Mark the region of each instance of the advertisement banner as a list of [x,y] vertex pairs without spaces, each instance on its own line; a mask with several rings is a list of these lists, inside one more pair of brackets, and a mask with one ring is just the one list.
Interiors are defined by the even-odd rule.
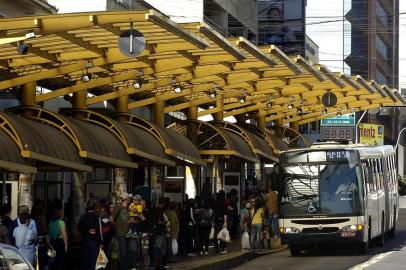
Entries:
[[383,145],[384,143],[384,127],[380,125],[368,124],[363,124],[363,123],[359,125],[360,143],[370,145]]

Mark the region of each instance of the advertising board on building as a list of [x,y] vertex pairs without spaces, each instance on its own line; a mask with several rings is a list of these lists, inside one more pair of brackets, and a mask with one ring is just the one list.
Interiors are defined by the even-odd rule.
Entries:
[[383,145],[384,141],[384,127],[380,125],[368,124],[364,124],[364,123],[359,125],[359,127],[360,143],[370,145]]

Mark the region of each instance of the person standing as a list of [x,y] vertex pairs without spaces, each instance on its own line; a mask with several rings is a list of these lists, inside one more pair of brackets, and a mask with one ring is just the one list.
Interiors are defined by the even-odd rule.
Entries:
[[81,235],[82,239],[81,243],[82,259],[82,270],[95,270],[96,266],[97,258],[99,254],[102,242],[101,229],[101,223],[100,218],[96,210],[96,204],[94,200],[87,201],[86,210],[87,211],[80,219],[78,225],[78,230]]
[[[214,205],[215,227],[215,238],[217,237],[219,233],[223,228],[227,228],[227,215],[228,215],[226,203],[225,192],[222,190],[220,190],[217,195]],[[217,253],[227,253],[226,249],[225,251],[226,246],[226,242],[223,241],[217,238],[214,242],[215,249]]]
[[165,212],[166,217],[167,216],[169,223],[169,243],[167,243],[167,247],[169,245],[170,249],[167,249],[167,258],[166,260],[168,263],[171,262],[173,255],[171,245],[172,247],[172,243],[175,239],[177,242],[177,239],[179,231],[179,220],[177,214],[177,209],[178,205],[177,202],[171,201],[168,208]]
[[19,216],[19,220],[22,224],[14,229],[13,235],[15,239],[15,244],[18,249],[23,255],[31,265],[35,265],[35,256],[36,248],[37,236],[35,232],[29,228],[30,221],[29,214],[24,212]]
[[47,261],[47,238],[48,232],[44,206],[43,206],[42,202],[38,201],[35,201],[32,208],[31,212],[31,216],[34,221],[36,222],[38,235],[38,258],[39,270],[43,270],[45,268]]
[[168,220],[164,213],[164,198],[160,198],[157,206],[154,210],[152,216],[152,222],[154,230],[155,240],[154,238],[154,243],[155,265],[156,269],[164,269],[164,259],[166,255],[166,244],[167,224]]
[[278,194],[276,191],[272,190],[271,186],[269,186],[268,191],[264,198],[266,208],[270,217],[270,226],[271,232],[273,237],[277,237],[279,236],[278,215]]
[[207,202],[211,201],[212,199],[212,193],[213,195],[212,188],[212,183],[210,177],[206,177],[204,184],[203,182],[202,191],[202,201]]
[[264,220],[264,211],[263,204],[261,199],[257,198],[255,201],[255,203],[252,215],[252,221],[251,242],[251,248],[255,250],[256,248],[260,249],[260,243],[262,235],[262,228]]
[[54,215],[53,219],[49,222],[48,231],[48,235],[50,243],[56,252],[56,256],[50,266],[50,270],[59,270],[64,269],[65,256],[68,248],[68,239],[66,229],[66,225],[63,219],[63,210],[54,210]]
[[128,209],[129,199],[131,195],[127,193],[123,193],[121,196],[121,204],[117,205],[113,212],[112,216],[114,221],[115,229],[115,238],[118,244],[119,256],[118,264],[119,270],[127,270],[129,265],[129,257],[127,245],[127,239],[126,237],[128,233],[129,229],[129,214]]
[[208,255],[209,243],[209,239],[211,228],[214,227],[214,214],[208,203],[204,201],[202,201],[199,208],[196,212],[197,213],[197,217],[196,219],[198,224],[199,238],[199,245],[200,255]]
[[1,210],[2,217],[1,215],[2,224],[8,228],[8,229],[10,228],[13,221],[12,221],[11,217],[11,213],[12,209],[11,204],[7,203],[3,205],[1,209],[2,211]]
[[188,236],[187,249],[187,256],[197,256],[192,252],[194,252],[196,247],[197,241],[197,236],[196,234],[197,226],[196,222],[194,218],[195,214],[195,204],[196,204],[194,199],[189,199],[188,203],[187,214],[187,226],[188,224],[187,231]]

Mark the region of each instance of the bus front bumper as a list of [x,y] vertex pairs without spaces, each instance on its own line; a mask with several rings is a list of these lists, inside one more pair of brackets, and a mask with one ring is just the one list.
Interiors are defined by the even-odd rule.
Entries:
[[282,244],[301,245],[308,245],[329,244],[333,244],[363,242],[363,232],[359,231],[355,232],[355,236],[345,237],[342,236],[341,231],[333,233],[309,233],[287,234],[282,234],[281,236]]

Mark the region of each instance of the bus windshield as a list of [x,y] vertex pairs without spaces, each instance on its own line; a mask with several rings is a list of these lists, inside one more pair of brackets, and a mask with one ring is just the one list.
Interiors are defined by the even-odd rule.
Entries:
[[353,215],[361,212],[362,206],[361,193],[359,182],[361,173],[360,167],[355,163],[326,163],[307,165],[298,163],[295,165],[288,165],[284,166],[283,171],[282,183],[280,191],[280,216],[287,216],[327,215]]

